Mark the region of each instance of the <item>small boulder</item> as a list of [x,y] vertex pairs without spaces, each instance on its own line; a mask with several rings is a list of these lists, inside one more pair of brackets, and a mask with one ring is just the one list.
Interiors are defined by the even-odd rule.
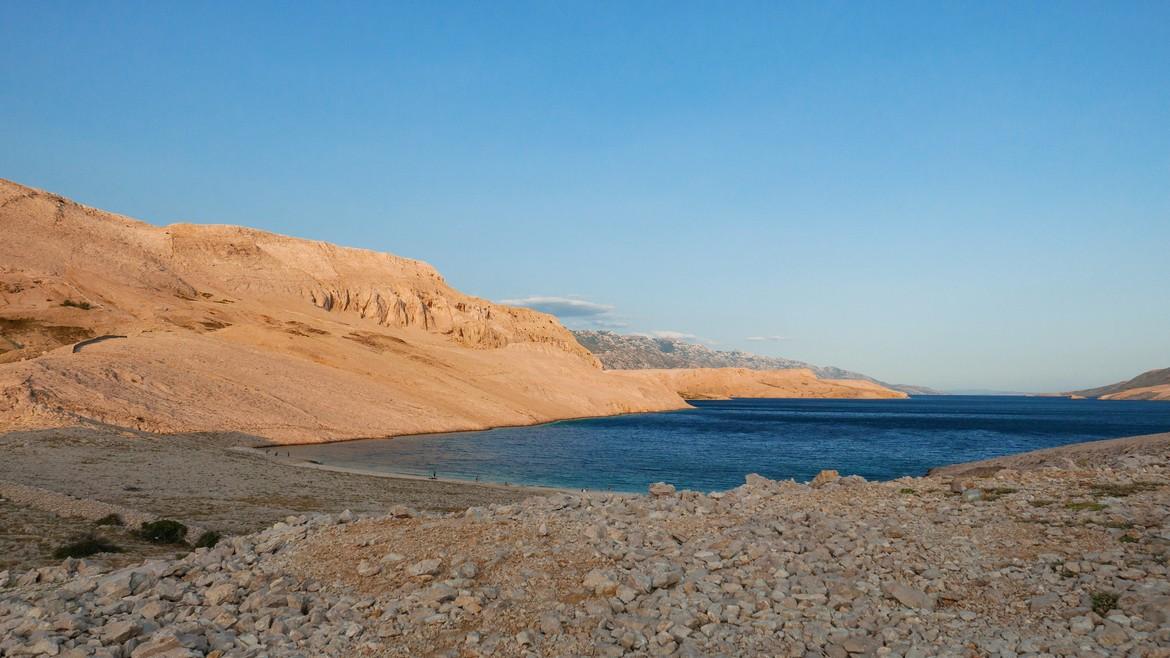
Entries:
[[367,560],[361,560],[358,565],[357,570],[358,575],[364,577],[368,577],[376,575],[380,573],[382,569],[380,565],[372,563]]
[[442,563],[441,559],[434,558],[420,561],[407,568],[407,574],[414,577],[434,576],[439,573]]
[[656,497],[672,496],[676,493],[676,489],[674,485],[663,482],[657,482],[650,485],[648,490],[650,495]]
[[882,585],[883,592],[889,597],[894,599],[906,606],[911,608],[927,610],[933,610],[935,606],[934,598],[923,592],[917,589],[896,581],[888,581]]
[[840,477],[838,471],[825,469],[819,472],[810,483],[810,486],[814,488],[819,488],[839,479]]

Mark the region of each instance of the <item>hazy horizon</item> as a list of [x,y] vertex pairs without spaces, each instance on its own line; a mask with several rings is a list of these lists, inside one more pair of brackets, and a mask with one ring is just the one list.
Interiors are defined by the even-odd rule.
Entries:
[[426,260],[464,292],[553,311],[569,326],[682,337],[709,345],[838,366],[897,383],[1043,393],[1104,385],[1170,364],[1170,47],[1170,6],[1164,3],[1088,4],[737,4],[713,13],[696,4],[347,6],[94,4],[14,3],[1,26],[0,176],[157,224],[185,221],[238,224]]

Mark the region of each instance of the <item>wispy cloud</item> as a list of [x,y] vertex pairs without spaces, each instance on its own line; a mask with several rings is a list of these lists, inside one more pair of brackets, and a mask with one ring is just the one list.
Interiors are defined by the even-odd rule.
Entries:
[[544,312],[564,318],[571,317],[577,318],[603,316],[612,313],[614,307],[609,305],[601,304],[578,298],[557,296],[529,296],[522,298],[499,300],[503,304],[525,307]]
[[757,342],[778,342],[788,340],[788,337],[777,335],[771,335],[769,336],[752,336],[746,337],[746,340]]
[[694,340],[699,338],[696,335],[684,332],[671,330],[656,330],[647,332],[638,332],[637,335],[653,338],[661,338],[675,340]]
[[502,304],[524,307],[551,314],[557,317],[568,327],[572,329],[622,330],[628,328],[628,323],[614,314],[614,306],[595,302],[576,296],[550,296],[534,295],[520,298],[500,300]]

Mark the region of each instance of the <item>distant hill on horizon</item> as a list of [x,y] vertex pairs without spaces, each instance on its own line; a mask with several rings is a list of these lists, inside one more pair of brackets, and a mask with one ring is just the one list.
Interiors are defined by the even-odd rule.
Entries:
[[678,338],[657,337],[635,334],[620,334],[604,330],[573,330],[573,334],[579,343],[595,355],[608,370],[704,368],[744,368],[754,370],[777,370],[807,368],[823,379],[860,380],[872,382],[910,394],[931,395],[943,393],[924,386],[890,384],[866,375],[832,366],[819,366],[796,360],[779,357],[772,357],[736,350],[731,351],[717,350]]
[[1110,400],[1145,400],[1170,401],[1170,368],[1163,368],[1147,371],[1129,380],[1095,388],[1068,392],[1064,394],[1091,398]]

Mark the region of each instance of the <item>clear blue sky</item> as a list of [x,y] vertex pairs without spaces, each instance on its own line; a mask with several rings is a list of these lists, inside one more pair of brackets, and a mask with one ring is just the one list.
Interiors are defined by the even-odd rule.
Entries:
[[572,326],[612,326],[628,332],[676,331],[730,347],[848,367],[892,381],[956,388],[1051,390],[1108,383],[1170,362],[1170,10],[1168,2],[687,3],[683,2],[383,3],[13,2],[0,15],[0,175],[159,224],[181,221],[234,223],[430,260],[460,289],[495,300],[538,298],[537,304],[568,311]]

